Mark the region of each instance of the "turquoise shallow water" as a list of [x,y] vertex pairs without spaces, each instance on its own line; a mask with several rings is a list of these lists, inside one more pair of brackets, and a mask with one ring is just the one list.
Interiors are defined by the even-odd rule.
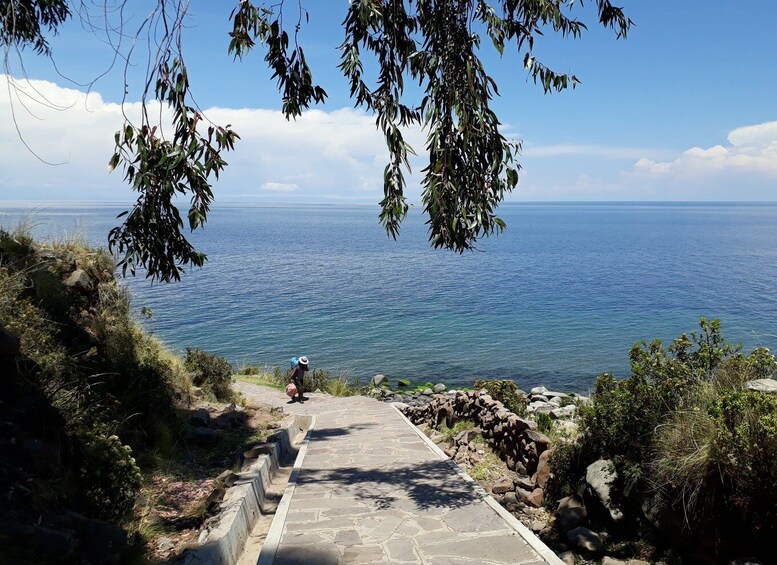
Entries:
[[[411,213],[397,242],[387,239],[378,222],[376,207],[316,206],[221,206],[214,209],[205,230],[193,238],[210,256],[205,268],[192,271],[181,283],[160,286],[141,279],[128,279],[136,307],[147,306],[155,312],[147,327],[175,347],[197,346],[224,355],[234,363],[284,364],[293,354],[307,354],[315,368],[352,369],[355,376],[368,377],[375,373],[460,384],[481,377],[516,379],[523,387],[538,384],[572,390],[586,390],[600,371],[628,375],[628,350],[637,339],[671,338],[696,328],[699,316],[722,318],[725,336],[746,345],[774,347],[777,336],[777,204],[691,204],[557,203],[551,204],[506,204],[499,210],[509,229],[499,237],[483,241],[480,251],[462,255],[430,249],[421,213]],[[102,244],[121,207],[37,204],[32,214],[38,235],[83,234],[90,242]],[[31,213],[29,207],[0,206],[0,224],[7,225]]]

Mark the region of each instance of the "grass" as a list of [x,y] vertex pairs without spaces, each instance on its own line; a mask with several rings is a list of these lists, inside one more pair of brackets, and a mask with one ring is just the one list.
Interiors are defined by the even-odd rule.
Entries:
[[[319,389],[328,394],[341,397],[361,394],[362,388],[357,380],[353,379],[349,371],[339,372],[335,374],[323,369],[315,369],[305,375],[304,382],[305,392],[313,392]],[[261,368],[254,366],[247,366],[239,369],[237,374],[233,375],[234,379],[244,382],[266,386],[279,390],[285,390],[289,372],[278,367],[267,367]]]
[[471,429],[476,427],[475,423],[469,420],[459,420],[450,428],[443,422],[441,426],[439,431],[444,435],[445,435],[446,441],[452,441],[460,432]]

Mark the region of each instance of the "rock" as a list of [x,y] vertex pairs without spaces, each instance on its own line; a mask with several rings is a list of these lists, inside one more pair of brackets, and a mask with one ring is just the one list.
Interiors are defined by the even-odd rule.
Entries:
[[586,481],[589,493],[597,500],[606,511],[613,522],[618,523],[623,519],[623,514],[619,507],[613,502],[611,494],[611,488],[613,483],[618,479],[611,460],[599,460],[589,465],[586,471]]
[[176,548],[171,538],[164,537],[160,537],[157,541],[157,546],[160,551],[167,552],[173,551]]
[[559,392],[548,391],[544,394],[550,399],[557,398],[561,400],[566,399],[572,397],[568,394]]
[[601,565],[628,565],[625,561],[608,556],[605,556],[602,561]]
[[189,419],[189,423],[193,426],[198,427],[207,427],[210,422],[210,416],[209,412],[205,409],[199,409],[194,411],[191,415]]
[[541,508],[544,503],[544,490],[541,488],[536,488],[525,498],[525,503],[535,508]]
[[196,445],[209,446],[215,445],[222,438],[222,433],[218,430],[208,428],[200,427],[192,429],[187,435],[187,439]]
[[530,478],[526,477],[520,477],[513,480],[516,487],[521,488],[528,491],[532,491],[536,488],[536,484]]
[[202,397],[204,396],[204,392],[202,388],[196,386],[192,386],[190,389],[191,395],[197,397]]
[[445,391],[446,389],[446,385],[442,383],[437,383],[433,388],[433,392],[436,393],[441,393]]
[[563,534],[580,526],[587,524],[587,511],[582,499],[574,495],[561,499],[555,512],[554,513],[556,528]]
[[65,286],[81,289],[87,290],[91,288],[92,282],[89,276],[83,269],[78,269],[73,271],[69,277],[64,281]]
[[626,565],[652,565],[647,561],[641,560],[639,559],[629,559],[626,563]]
[[502,476],[494,482],[493,487],[491,491],[497,494],[502,494],[513,491],[514,488],[513,481],[510,477],[506,476]]
[[544,521],[540,520],[533,520],[530,525],[530,529],[534,532],[536,533],[540,532],[544,528],[546,524]]
[[323,393],[323,392],[320,388],[316,388],[314,392],[315,394],[319,394]]
[[551,448],[541,453],[538,460],[537,470],[533,476],[533,480],[537,487],[544,489],[549,479],[551,472],[551,468],[549,462],[549,458],[553,451]]
[[507,507],[508,505],[512,506],[517,504],[518,500],[514,491],[507,491],[504,495],[502,502],[503,506]]
[[226,470],[219,475],[216,479],[216,483],[220,482],[227,488],[232,487],[239,478],[237,474],[230,470]]
[[432,442],[436,444],[438,444],[446,441],[447,438],[445,434],[442,433],[435,430],[429,437]]
[[574,552],[570,551],[565,551],[557,556],[567,565],[575,565],[576,561]]
[[548,391],[544,386],[539,386],[541,387],[535,387],[531,389],[529,393],[531,396],[538,395],[546,395]]
[[569,543],[578,548],[593,553],[597,553],[601,552],[603,546],[599,534],[585,527],[578,527],[567,532],[567,539]]
[[399,410],[403,411],[410,407],[409,406],[409,405],[403,402],[399,401],[395,401],[393,402],[389,402],[398,408]]
[[538,454],[540,454],[547,449],[550,443],[550,439],[545,435],[535,430],[526,430],[523,434],[527,441],[533,443],[537,446],[537,450]]
[[550,414],[551,418],[556,419],[563,419],[570,418],[574,416],[577,408],[573,405],[566,405],[568,406],[561,407],[551,410]]
[[381,374],[377,374],[373,376],[372,381],[373,386],[379,387],[388,381],[388,379],[385,375]]
[[561,399],[557,397],[553,397],[555,398],[550,398],[546,401],[550,404],[556,407],[560,407],[562,403]]
[[548,414],[557,407],[547,402],[538,401],[540,402],[531,402],[527,407],[527,412],[532,413],[543,413]]
[[539,394],[537,395],[532,395],[531,400],[533,402],[548,402],[548,397]]
[[586,405],[590,405],[592,402],[590,398],[586,396],[579,395],[574,397],[574,399],[577,404]]
[[758,379],[749,381],[745,383],[745,388],[749,390],[766,393],[777,395],[777,380],[769,378],[762,379]]
[[430,396],[434,394],[433,390],[431,388],[427,388],[421,393],[425,396]]
[[478,435],[482,433],[480,428],[476,427],[468,430],[464,430],[460,432],[456,435],[454,439],[454,443],[458,445],[467,445],[475,441]]

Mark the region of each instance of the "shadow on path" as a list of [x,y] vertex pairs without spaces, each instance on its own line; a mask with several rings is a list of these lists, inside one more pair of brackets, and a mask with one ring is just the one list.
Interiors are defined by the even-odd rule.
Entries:
[[402,500],[410,500],[416,508],[423,510],[434,508],[459,508],[479,500],[471,486],[452,473],[446,461],[439,460],[410,466],[383,468],[341,467],[334,469],[316,469],[304,468],[300,474],[297,485],[312,484],[328,487],[334,491],[346,491],[355,498],[373,502],[378,509],[386,509],[401,503]]

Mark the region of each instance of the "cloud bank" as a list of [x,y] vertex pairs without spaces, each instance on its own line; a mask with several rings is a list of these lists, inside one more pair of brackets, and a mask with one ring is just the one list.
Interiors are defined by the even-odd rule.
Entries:
[[[704,147],[693,147],[679,153],[656,149],[569,143],[539,146],[527,143],[520,159],[523,169],[517,189],[508,199],[522,200],[777,200],[777,120],[733,129],[724,141]],[[218,201],[291,201],[300,202],[333,201],[377,203],[382,197],[382,177],[388,154],[373,117],[361,111],[347,108],[328,111],[310,110],[294,121],[287,121],[279,111],[259,108],[213,108],[204,110],[209,119],[220,124],[232,124],[241,137],[235,151],[227,155],[229,165],[214,188]],[[19,81],[13,89],[4,88],[8,77],[0,74],[0,200],[57,200],[132,201],[133,193],[123,182],[121,171],[107,172],[115,131],[123,125],[123,112],[133,119],[139,115],[140,103],[117,104],[104,100],[98,92],[88,94],[47,81]],[[422,156],[412,160],[413,174],[408,175],[407,196],[418,202],[420,191],[418,172],[423,166],[424,133],[416,127],[405,133],[408,140]],[[30,150],[24,147],[16,131],[17,126]],[[39,158],[59,165],[44,164]]]

